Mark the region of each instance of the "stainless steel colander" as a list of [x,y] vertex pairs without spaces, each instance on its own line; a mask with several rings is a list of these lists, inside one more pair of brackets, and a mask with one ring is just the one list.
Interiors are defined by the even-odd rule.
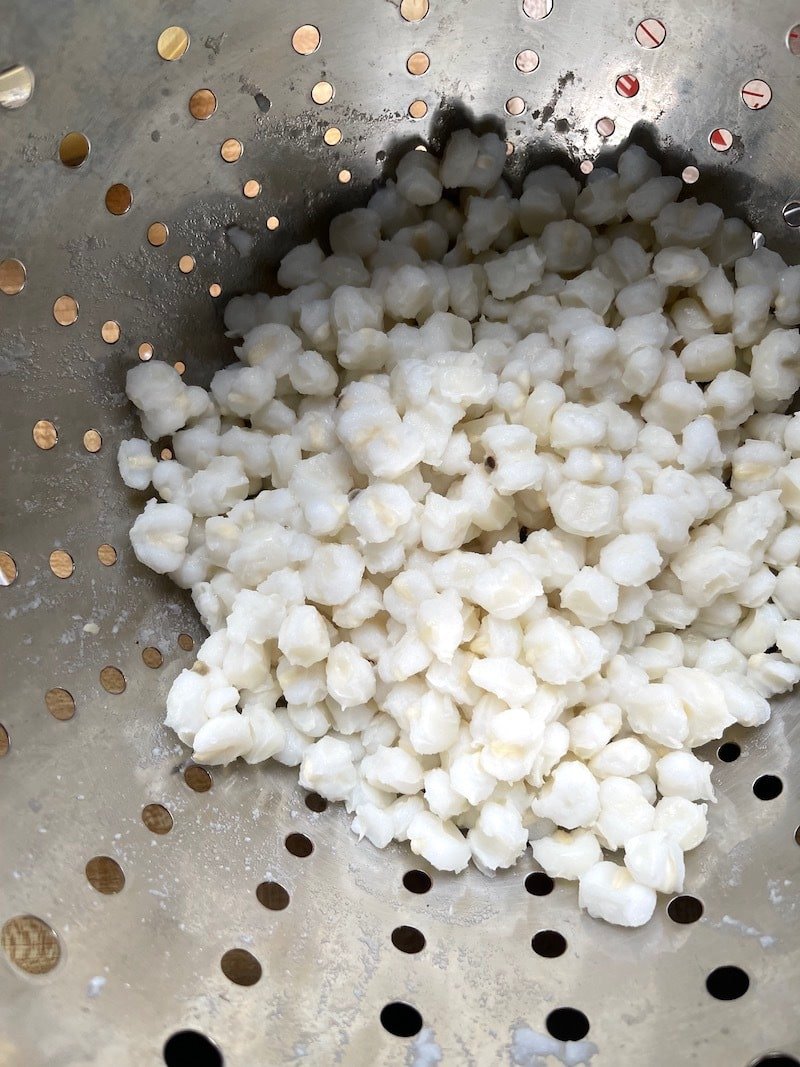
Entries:
[[667,169],[748,222],[791,262],[800,261],[800,24],[800,8],[789,0],[639,4],[634,0],[261,0],[141,0],[136,5],[10,0],[0,18],[0,352],[2,694],[0,876],[0,1063],[5,1067],[150,1064],[321,1065],[538,1065],[546,1036],[588,1040],[592,1067],[749,1066],[776,1052],[800,1060],[798,905],[800,859],[797,698],[778,701],[769,725],[709,748],[718,796],[708,842],[687,857],[687,894],[640,931],[609,928],[578,912],[573,888],[530,877],[532,860],[491,880],[472,870],[457,878],[430,871],[405,849],[357,845],[343,812],[304,795],[293,772],[275,766],[196,768],[161,722],[166,691],[203,634],[188,597],[136,564],[126,535],[139,501],[123,489],[116,472],[115,446],[135,429],[122,388],[126,368],[149,355],[185,365],[186,380],[204,383],[231,352],[222,334],[221,309],[230,294],[271,286],[274,266],[288,247],[320,231],[334,212],[356,204],[408,143],[440,145],[448,130],[468,122],[508,138],[512,178],[535,161],[566,154],[576,175],[633,138],[659,154]]

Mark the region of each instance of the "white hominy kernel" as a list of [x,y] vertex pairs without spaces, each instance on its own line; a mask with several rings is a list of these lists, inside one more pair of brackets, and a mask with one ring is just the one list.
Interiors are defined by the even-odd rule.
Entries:
[[696,381],[710,381],[722,372],[734,370],[736,362],[736,354],[731,334],[711,334],[694,340],[685,346],[680,355],[680,359],[689,380]]
[[800,664],[800,621],[794,620],[782,621],[776,628],[775,635],[775,643],[785,658],[795,664]]
[[443,821],[430,812],[421,812],[412,819],[408,829],[408,838],[412,852],[421,856],[439,869],[457,872],[465,868],[471,857],[471,850],[469,844],[450,821]]
[[318,663],[309,668],[296,667],[289,664],[288,660],[281,656],[276,667],[276,677],[286,699],[289,704],[313,704],[324,700],[326,693],[326,684],[324,664]]
[[674,556],[671,566],[674,574],[679,578],[683,595],[688,602],[699,607],[704,607],[710,604],[717,598],[736,589],[749,574],[751,560],[742,553],[733,552],[720,545],[705,547],[696,542]]
[[665,633],[655,633],[646,639],[640,648],[634,650],[631,654],[632,660],[644,669],[651,681],[657,681],[661,679],[668,668],[681,665],[683,661],[683,642],[677,634]]
[[618,522],[618,495],[615,489],[609,486],[592,486],[573,481],[566,481],[557,489],[548,495],[548,502],[558,527],[568,533],[589,537],[597,537],[614,532]]
[[784,619],[782,612],[773,604],[768,604],[747,613],[732,635],[731,639],[736,648],[745,656],[749,657],[755,654],[765,652],[776,643],[776,635],[778,627],[783,623]]
[[197,387],[187,387],[176,370],[170,365],[160,361],[150,361],[131,368],[126,375],[126,393],[134,405],[139,409],[142,428],[148,438],[154,441],[181,429],[190,420],[205,414],[209,405],[209,398],[205,391]]
[[593,827],[601,842],[605,847],[613,851],[624,846],[629,838],[652,829],[654,818],[654,811],[640,786],[630,779],[611,776],[601,781],[599,787],[599,800],[600,810]]
[[381,806],[372,802],[367,801],[355,804],[355,817],[351,824],[352,831],[359,836],[359,841],[365,837],[377,848],[385,848],[393,838],[394,832],[394,821],[391,814],[388,810],[388,806]]
[[293,359],[289,372],[289,378],[293,388],[300,394],[323,397],[332,396],[338,383],[335,371],[319,352],[309,350],[301,353]]
[[359,554],[352,546],[328,544],[317,547],[310,559],[302,568],[303,586],[308,599],[327,606],[343,604],[356,593],[360,585],[364,568],[363,560]]
[[479,698],[479,691],[469,678],[468,673],[468,668],[472,658],[470,654],[459,650],[455,654],[451,664],[446,664],[439,660],[434,660],[426,671],[426,680],[433,689],[447,693],[459,704],[469,706],[473,705]]
[[518,561],[510,558],[497,560],[477,573],[465,592],[468,597],[490,614],[504,620],[508,620],[518,618],[531,608],[542,595],[542,584]]
[[409,830],[412,820],[418,815],[424,811],[424,802],[421,796],[401,796],[390,805],[388,811],[392,819],[394,839],[401,842],[409,840]]
[[248,641],[241,644],[230,643],[221,664],[223,672],[233,685],[242,690],[256,691],[269,681],[269,659],[265,648],[254,642]]
[[196,761],[211,765],[228,763],[247,752],[252,747],[252,738],[249,724],[236,710],[229,710],[209,719],[197,732],[193,741],[193,745]]
[[792,566],[796,566],[800,557],[800,526],[788,526],[775,536],[764,555],[765,562],[771,567],[781,571]]
[[780,273],[786,268],[786,264],[778,253],[763,247],[755,250],[750,254],[737,259],[734,268],[734,275],[737,286],[744,286],[750,284],[762,284],[769,287],[773,296],[777,295]]
[[632,778],[646,771],[650,764],[650,750],[636,738],[623,738],[612,742],[591,758],[588,765],[593,774],[599,779],[615,775],[623,777]]
[[711,783],[711,764],[702,762],[689,752],[671,752],[657,761],[656,766],[658,790],[665,797],[682,797],[687,800],[715,800],[714,793]]
[[[697,300],[684,296],[673,304],[669,314],[678,338],[688,344],[698,339],[713,335],[714,324],[701,303]],[[670,366],[676,366],[670,358]]]
[[543,723],[522,707],[511,707],[497,712],[490,720],[487,742],[481,753],[480,762],[483,769],[499,781],[508,782],[517,782],[531,772],[534,760],[541,748],[543,737]]
[[535,622],[526,629],[523,643],[526,660],[540,679],[555,685],[564,685],[570,682],[577,682],[598,670],[603,657],[603,650],[599,639],[593,632],[581,627],[570,627],[554,617],[547,617]]
[[685,874],[683,850],[674,838],[664,831],[654,830],[628,839],[625,848],[625,865],[639,885],[644,885],[663,893],[682,892]]
[[478,138],[468,130],[458,130],[450,138],[444,152],[441,164],[441,180],[446,187],[451,188],[468,185],[470,179],[478,158],[479,146]]
[[541,280],[544,273],[544,260],[531,239],[520,243],[498,258],[489,260],[485,263],[484,267],[489,288],[494,297],[504,300],[520,295]]
[[758,567],[737,589],[734,595],[743,608],[755,608],[763,606],[770,598],[774,592],[777,582],[777,577],[767,565]]
[[334,217],[329,228],[329,239],[332,250],[335,254],[352,255],[365,259],[377,249],[380,238],[380,216],[372,209],[358,208]]
[[493,459],[495,465],[491,472],[490,481],[500,494],[507,495],[530,489],[540,489],[544,475],[544,462],[535,453],[536,437],[525,426],[497,426],[487,428],[481,436],[481,440],[487,452]]
[[778,279],[777,295],[774,302],[776,319],[783,326],[795,326],[800,324],[800,266],[790,266],[781,272]]
[[512,866],[528,846],[528,833],[523,824],[520,812],[510,803],[501,804],[489,801],[482,808],[475,824],[469,831],[467,838],[474,859],[485,869],[491,871]]
[[637,188],[649,179],[661,175],[661,169],[658,163],[649,156],[644,149],[637,145],[629,145],[621,154],[617,164],[617,168],[622,189],[626,191]]
[[641,586],[656,576],[661,570],[661,556],[652,537],[645,534],[621,534],[610,541],[601,549],[599,559],[599,569],[619,586]]
[[424,776],[424,792],[426,803],[433,814],[444,820],[451,819],[462,813],[468,806],[466,799],[454,790],[451,783],[449,774],[442,768],[435,768],[426,772]]
[[731,489],[742,496],[750,496],[781,487],[781,476],[783,469],[787,464],[787,456],[780,445],[766,440],[750,440],[746,441],[730,455],[731,467]]
[[346,742],[330,737],[323,737],[305,751],[300,768],[299,779],[302,786],[307,789],[314,790],[329,800],[345,800],[355,786],[357,779],[357,770],[353,763],[350,747]]
[[449,766],[449,771],[452,787],[472,805],[478,805],[487,799],[492,793],[498,780],[482,768],[479,752],[459,754]]
[[599,788],[597,780],[586,766],[576,761],[565,761],[557,766],[551,776],[532,803],[532,811],[538,816],[549,819],[565,829],[574,829],[581,826],[590,827],[600,812]]
[[722,212],[715,204],[700,204],[692,198],[678,203],[671,203],[663,207],[653,224],[657,240],[664,247],[672,244],[693,247],[704,248],[710,244],[722,223]]
[[687,287],[697,284],[709,270],[710,265],[706,256],[698,249],[674,247],[669,247],[663,249],[655,255],[652,265],[653,272],[657,280],[666,287],[672,286]]
[[475,161],[465,185],[485,194],[494,187],[501,177],[505,163],[506,151],[506,144],[494,133],[487,133],[478,138],[478,149]]
[[561,197],[556,189],[546,188],[537,185],[525,188],[519,200],[519,222],[523,231],[530,236],[539,236],[548,223],[565,218],[566,213]]
[[224,321],[228,337],[240,337],[253,329],[259,324],[267,320],[271,303],[271,298],[265,294],[242,295],[232,298],[226,305],[224,313]]
[[347,642],[341,642],[333,647],[328,654],[326,666],[326,679],[328,692],[344,709],[363,704],[372,699],[375,694],[376,684],[372,666],[355,646]]
[[314,737],[309,737],[293,726],[285,710],[279,707],[275,714],[279,729],[283,731],[284,744],[282,748],[275,752],[273,759],[287,767],[299,767],[303,760],[303,756],[308,748],[314,744]]
[[379,215],[383,234],[385,238],[389,238],[402,228],[420,222],[424,215],[418,206],[410,204],[398,191],[395,181],[388,181],[384,187],[377,189],[368,202],[368,207]]
[[633,776],[632,780],[640,787],[645,798],[649,804],[654,805],[657,799],[657,791],[656,784],[653,777],[648,773],[641,773]]
[[748,679],[757,693],[767,698],[787,692],[800,680],[800,667],[781,656],[767,653],[759,653],[749,657],[747,675]]
[[399,748],[379,746],[374,753],[364,757],[361,766],[361,772],[369,784],[386,791],[411,795],[417,793],[423,786],[423,772],[421,764],[414,756]]
[[566,460],[561,470],[564,477],[573,480],[613,485],[622,479],[624,475],[624,465],[621,456],[611,451],[595,451],[582,447],[577,447],[569,450]]
[[595,567],[584,567],[575,576],[571,578],[563,588],[560,595],[561,606],[572,612],[584,626],[595,627],[607,622],[612,618],[618,607],[618,587],[614,581]]
[[194,514],[205,517],[229,510],[236,502],[245,499],[249,486],[249,481],[241,460],[236,456],[219,456],[212,459],[204,470],[195,472],[188,485],[188,504]]
[[[246,475],[251,479],[257,479],[260,485],[261,480],[270,476],[272,472],[272,455],[269,435],[254,430],[233,426],[219,438],[219,453],[225,456],[234,456],[240,459]],[[197,431],[182,431],[190,433]]]
[[606,421],[598,411],[579,404],[565,403],[556,409],[553,413],[549,428],[549,443],[554,450],[565,452],[577,447],[590,447],[598,445],[603,441],[607,428]]
[[622,720],[622,712],[618,705],[608,703],[591,706],[571,719],[567,724],[570,737],[569,749],[582,759],[587,760],[602,750],[621,728]]
[[783,613],[785,618],[800,618],[800,567],[792,565],[784,568],[778,575],[773,600]]
[[509,201],[502,197],[487,199],[479,197],[471,197],[467,205],[466,218],[463,229],[463,239],[471,252],[475,254],[486,251],[509,223],[513,217]]
[[516,702],[524,705],[533,698],[537,687],[536,678],[530,670],[513,659],[502,657],[488,657],[481,659],[475,659],[468,672],[471,679],[479,688],[495,694],[509,706]]
[[317,241],[313,241],[307,244],[297,246],[285,255],[281,262],[278,273],[278,282],[284,289],[293,289],[316,279],[318,275],[318,269],[324,259],[324,254]]
[[418,636],[414,631],[409,630],[394,644],[381,653],[378,660],[378,673],[382,681],[386,683],[405,680],[425,670],[430,664],[433,658],[433,652]]
[[625,710],[629,725],[636,733],[668,748],[678,748],[682,746],[689,732],[689,722],[683,703],[676,691],[667,684],[656,682],[634,691],[627,700]]
[[654,220],[666,205],[677,199],[681,189],[680,179],[670,176],[659,176],[651,178],[629,195],[626,206],[628,214],[635,221],[642,222]]
[[459,732],[460,716],[458,709],[450,697],[444,694],[428,690],[421,699],[410,706],[407,713],[409,724],[409,740],[414,751],[421,755],[434,755],[447,750],[455,743]]
[[577,220],[587,226],[596,226],[622,218],[625,212],[626,195],[617,176],[611,172],[602,173],[598,167],[591,175],[592,179],[579,194],[575,202],[574,213]]
[[440,199],[442,192],[442,185],[438,177],[439,163],[431,153],[413,153],[409,152],[401,160],[397,169],[397,189],[410,203],[422,206],[434,204]]
[[638,884],[626,868],[609,861],[602,861],[593,865],[579,879],[579,904],[593,916],[621,926],[636,927],[646,924],[652,916],[656,903],[656,894],[654,889]]
[[544,253],[547,269],[560,273],[572,274],[584,268],[590,262],[592,251],[592,236],[590,231],[584,226],[571,220],[549,222],[544,228],[541,237],[541,246]]
[[769,401],[790,400],[800,384],[800,335],[797,330],[788,330],[776,329],[767,335],[760,343],[753,346],[750,374],[757,397]]
[[409,627],[417,617],[420,605],[435,594],[435,586],[427,569],[410,567],[396,575],[386,588],[383,595],[383,605],[392,618]]
[[649,422],[662,426],[674,434],[679,433],[691,421],[704,413],[705,403],[703,392],[695,383],[676,381],[670,381],[657,387],[642,407],[642,416]]
[[720,737],[726,728],[735,720],[728,710],[724,692],[713,675],[699,667],[691,668],[680,666],[671,668],[665,672],[664,680],[679,696],[688,719],[689,727],[687,742],[692,747],[700,746],[710,740]]
[[253,366],[226,367],[217,372],[211,382],[211,392],[222,413],[235,415],[242,418],[249,417],[261,409],[274,398],[276,387],[276,376],[266,362]]
[[575,276],[568,281],[559,295],[559,301],[563,307],[587,307],[598,315],[604,316],[614,301],[615,291],[613,283],[599,269],[589,269]]
[[153,456],[150,442],[139,439],[129,439],[121,442],[117,455],[117,460],[121,478],[128,487],[139,490],[146,490],[151,483],[152,475],[157,463],[157,459]]
[[577,880],[590,868],[602,860],[602,851],[596,837],[588,830],[578,829],[570,832],[563,830],[557,830],[550,835],[532,842],[531,848],[534,858],[550,877]]
[[330,641],[324,619],[312,605],[296,605],[289,608],[281,624],[278,634],[278,647],[292,665],[309,667],[326,657],[330,649]]
[[216,423],[200,424],[182,430],[173,435],[172,446],[175,457],[180,463],[194,471],[205,468],[212,458],[220,453],[220,419]]
[[176,504],[157,502],[151,499],[134,522],[130,532],[131,543],[137,559],[156,572],[162,574],[175,570],[182,563],[188,544],[192,515],[187,509]]
[[208,670],[204,673],[185,669],[178,676],[172,686],[166,702],[166,724],[175,731],[184,743],[192,744],[197,733],[212,715],[218,715],[234,709],[239,699],[238,690],[227,682],[220,670]]
[[720,447],[719,438],[712,419],[706,416],[694,420],[683,428],[681,447],[677,459],[687,472],[696,473],[714,468],[719,469],[725,461],[725,457]]
[[645,396],[653,389],[661,377],[665,362],[664,357],[660,349],[654,346],[647,346],[638,349],[628,357],[623,370],[621,380],[623,386],[629,391],[632,396]]
[[270,758],[285,746],[285,733],[268,700],[260,696],[250,696],[242,701],[242,717],[248,724],[251,736],[251,744],[242,757],[249,763],[258,763]]
[[351,524],[366,542],[379,543],[387,541],[396,534],[399,529],[409,521],[414,511],[414,502],[406,489],[399,485],[378,482],[359,492],[351,502],[348,511],[348,517]]
[[451,663],[458,647],[463,639],[464,623],[462,612],[463,606],[461,598],[455,591],[450,590],[443,593],[432,596],[420,603],[416,615],[416,625],[420,639],[426,643],[437,659],[445,663]]
[[681,796],[665,796],[656,804],[655,811],[654,829],[665,833],[674,838],[684,852],[692,850],[704,840],[707,832],[707,805],[693,803]]
[[289,705],[286,710],[288,718],[292,725],[300,732],[313,740],[320,738],[327,734],[331,726],[331,721],[326,707],[321,704],[312,704],[310,705]]
[[767,325],[772,297],[771,289],[767,286],[753,284],[738,288],[734,291],[732,318],[732,330],[734,341],[738,347],[752,346],[763,338]]

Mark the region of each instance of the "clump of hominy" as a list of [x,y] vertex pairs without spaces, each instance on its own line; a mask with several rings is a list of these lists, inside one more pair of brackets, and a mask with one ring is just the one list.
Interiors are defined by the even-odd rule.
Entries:
[[[155,492],[132,526],[131,541],[140,561],[190,590],[209,637],[168,693],[166,722],[204,763],[275,760],[299,768],[300,784],[346,806],[356,833],[379,847],[398,840],[441,870],[508,868],[530,847],[548,875],[578,881],[580,906],[609,922],[633,926],[649,921],[659,893],[682,891],[685,853],[705,839],[707,804],[715,800],[710,767],[691,752],[737,723],[755,727],[770,718],[769,699],[800,680],[800,415],[786,414],[800,383],[800,269],[753,245],[745,224],[691,198],[637,146],[624,150],[616,171],[597,167],[582,185],[565,169],[550,165],[527,175],[517,196],[503,178],[505,146],[497,136],[454,134],[441,157],[411,150],[365,206],[334,218],[325,245],[314,240],[287,253],[277,274],[285,295],[235,297],[224,317],[239,361],[215,373],[208,391],[185,384],[172,366],[152,361],[129,370],[127,388],[148,439],[122,442],[118,465],[127,486]],[[175,459],[157,460],[150,443],[169,436]]]

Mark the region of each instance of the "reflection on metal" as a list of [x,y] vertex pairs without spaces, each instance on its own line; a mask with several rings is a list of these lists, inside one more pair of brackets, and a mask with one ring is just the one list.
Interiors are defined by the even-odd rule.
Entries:
[[30,98],[34,90],[35,80],[32,70],[25,65],[16,65],[0,71],[0,107],[11,110],[22,107]]

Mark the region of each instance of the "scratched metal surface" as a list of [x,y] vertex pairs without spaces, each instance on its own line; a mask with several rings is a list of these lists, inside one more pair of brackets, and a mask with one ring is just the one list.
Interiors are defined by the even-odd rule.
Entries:
[[[426,18],[411,24],[384,0],[140,3],[133,6],[13,0],[4,7],[0,66],[26,62],[37,76],[35,95],[25,107],[0,114],[0,255],[25,262],[28,283],[17,297],[0,295],[1,548],[15,559],[19,577],[0,592],[2,713],[12,746],[1,760],[0,922],[30,912],[57,931],[62,959],[48,975],[28,976],[0,958],[0,1065],[163,1064],[163,1044],[174,1031],[196,1028],[217,1045],[228,1067],[270,1063],[418,1065],[543,1063],[522,1050],[553,1008],[571,1005],[588,1016],[591,1065],[753,1064],[770,1049],[799,1057],[797,895],[800,867],[796,700],[782,701],[768,727],[738,736],[743,753],[735,763],[717,762],[710,841],[689,856],[687,890],[705,903],[701,921],[682,927],[660,912],[644,931],[611,930],[578,913],[572,886],[536,898],[523,888],[532,860],[490,881],[473,870],[458,879],[433,873],[432,891],[418,896],[403,888],[402,874],[419,863],[402,847],[380,853],[356,842],[338,805],[316,815],[307,809],[293,773],[274,767],[215,769],[209,792],[190,791],[180,774],[187,754],[160,726],[168,683],[193,656],[177,647],[178,633],[203,636],[188,599],[134,561],[125,535],[139,501],[118,483],[113,454],[132,427],[121,384],[141,342],[151,342],[157,356],[186,362],[188,380],[205,381],[230,350],[221,335],[220,306],[230,293],[269,284],[271,268],[288,246],[320,229],[333,210],[358,203],[400,147],[416,138],[439,144],[446,130],[467,121],[503,131],[516,146],[512,175],[532,160],[566,152],[573,165],[613,153],[630,135],[659,150],[672,173],[692,163],[701,171],[696,190],[744,217],[793,262],[800,260],[800,239],[780,219],[800,162],[797,116],[799,62],[785,42],[797,13],[788,2],[687,4],[665,0],[651,13],[629,0],[558,0],[547,19],[528,19],[517,0],[486,4],[433,0]],[[740,966],[751,980],[745,997],[726,1004],[706,994],[705,976],[725,963]],[[396,999],[416,1006],[426,1027],[417,1039],[396,1038],[379,1025],[380,1009]],[[228,982],[218,962],[233,947],[245,947],[260,960],[264,977],[249,989]],[[84,865],[95,854],[115,857],[126,875],[122,893],[101,896],[86,880]],[[187,27],[192,45],[180,61],[164,62],[155,51],[158,34],[173,23]],[[74,172],[58,162],[59,139],[71,129],[89,136],[92,155]],[[646,51],[633,38],[639,18],[655,12],[668,28],[663,46]],[[530,937],[543,928],[563,933],[568,951],[555,960],[533,954]],[[766,78],[775,95],[763,112],[746,108],[739,91],[749,78]],[[418,956],[396,951],[389,935],[401,923],[421,929],[428,943]],[[320,27],[322,47],[307,57],[291,50],[291,32],[306,21]],[[76,699],[75,718],[58,722],[45,708],[44,694],[61,686]],[[255,897],[262,880],[279,881],[291,894],[287,910],[270,912]],[[218,109],[207,121],[194,121],[186,107],[191,93],[206,86],[216,93]],[[122,218],[105,211],[104,192],[115,181],[130,186],[134,205]],[[165,804],[175,820],[171,833],[156,836],[141,822],[142,807]],[[781,776],[784,792],[769,803],[755,798],[751,784],[762,772]],[[67,328],[54,322],[52,304],[63,293],[78,299],[79,319]],[[224,232],[233,222],[254,234],[254,252],[241,258]],[[76,572],[62,581],[47,568],[54,547],[71,552]],[[289,854],[282,842],[289,831],[302,831],[316,846],[305,860]],[[59,441],[49,452],[33,445],[32,426],[52,419]],[[106,693],[98,675],[109,664],[124,672],[125,693]],[[615,78],[628,72],[641,79],[640,94],[628,101],[615,93]],[[331,104],[315,106],[310,89],[323,76],[336,87]],[[539,52],[538,70],[523,76],[513,62],[523,47]],[[240,162],[223,163],[218,146],[229,136],[245,145]],[[156,219],[170,226],[167,245],[151,248],[145,230]],[[427,75],[408,75],[405,59],[419,49],[431,57]],[[720,155],[708,142],[715,127],[730,129],[734,147]],[[104,344],[99,327],[110,318],[122,324],[119,343]],[[165,664],[153,671],[140,658],[144,646],[159,647]],[[116,547],[118,563],[104,568],[95,555],[101,542]],[[81,444],[88,427],[102,434],[102,449],[90,455]],[[519,118],[505,115],[504,102],[516,94],[527,106]],[[604,141],[594,127],[600,117],[613,118],[616,132]],[[429,106],[421,122],[406,115],[414,98]],[[182,254],[194,255],[197,268],[184,276],[176,264]],[[343,131],[336,148],[322,142],[329,125]],[[263,185],[253,200],[241,195],[248,178]],[[207,292],[215,280],[226,290],[216,303]]]

